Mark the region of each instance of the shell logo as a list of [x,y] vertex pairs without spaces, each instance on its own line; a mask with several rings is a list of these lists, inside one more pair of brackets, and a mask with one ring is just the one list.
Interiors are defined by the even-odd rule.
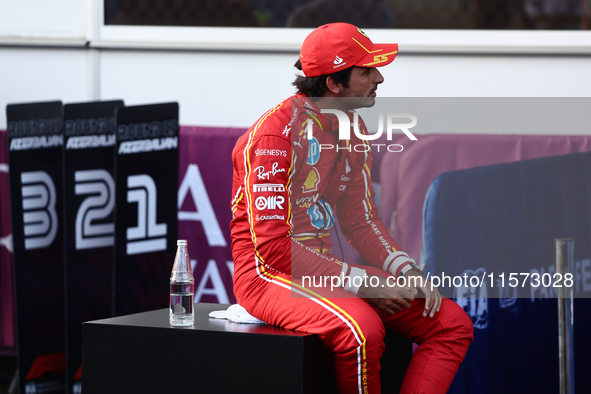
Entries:
[[318,185],[320,182],[320,175],[317,170],[316,168],[312,168],[305,180],[302,187],[303,189],[303,193],[307,193],[317,191],[318,187]]

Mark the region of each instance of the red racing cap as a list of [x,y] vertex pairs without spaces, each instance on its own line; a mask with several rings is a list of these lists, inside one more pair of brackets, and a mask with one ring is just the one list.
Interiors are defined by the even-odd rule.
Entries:
[[302,45],[300,52],[300,59],[303,73],[307,77],[313,77],[330,74],[353,66],[368,67],[379,67],[384,66],[392,62],[398,53],[398,44],[374,44],[362,30],[352,24],[344,23],[330,23],[318,27],[307,36]]

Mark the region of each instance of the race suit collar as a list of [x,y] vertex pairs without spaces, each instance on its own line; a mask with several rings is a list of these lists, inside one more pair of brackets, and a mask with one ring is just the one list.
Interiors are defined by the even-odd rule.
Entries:
[[[298,98],[292,101],[292,105],[296,105],[299,110],[310,113],[310,114],[318,117],[322,123],[328,127],[328,131],[335,133],[339,131],[339,124],[338,117],[331,113],[322,113],[321,110],[310,97],[304,94],[297,94],[294,97]],[[352,115],[355,111],[354,110],[350,110],[346,112],[347,116],[351,119]]]

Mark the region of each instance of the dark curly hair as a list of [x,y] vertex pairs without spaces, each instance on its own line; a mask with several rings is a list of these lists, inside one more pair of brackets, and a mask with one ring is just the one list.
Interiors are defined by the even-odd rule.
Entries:
[[[348,88],[352,69],[354,67],[350,67],[331,74],[314,77],[309,77],[297,76],[292,85],[296,87],[298,94],[304,94],[310,97],[322,97],[327,92],[328,88],[326,84],[327,77],[330,76],[338,83],[342,84],[346,88]],[[302,70],[302,66],[299,58],[294,66],[299,70]]]

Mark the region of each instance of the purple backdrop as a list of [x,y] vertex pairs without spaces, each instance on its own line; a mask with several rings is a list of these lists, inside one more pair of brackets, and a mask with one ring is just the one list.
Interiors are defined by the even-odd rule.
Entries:
[[418,136],[418,140],[406,145],[402,155],[387,155],[381,162],[381,172],[389,176],[382,176],[382,187],[381,218],[398,244],[413,258],[419,261],[422,244],[422,211],[426,193],[433,180],[442,172],[503,163],[591,150],[591,136],[547,136],[525,135],[453,135],[434,134]]
[[196,293],[195,302],[207,302],[236,303],[232,288],[233,261],[230,246],[230,223],[232,216],[230,207],[232,188],[232,167],[231,154],[236,141],[247,129],[194,127],[180,127],[178,212],[179,238],[188,240],[189,255],[193,266]]

